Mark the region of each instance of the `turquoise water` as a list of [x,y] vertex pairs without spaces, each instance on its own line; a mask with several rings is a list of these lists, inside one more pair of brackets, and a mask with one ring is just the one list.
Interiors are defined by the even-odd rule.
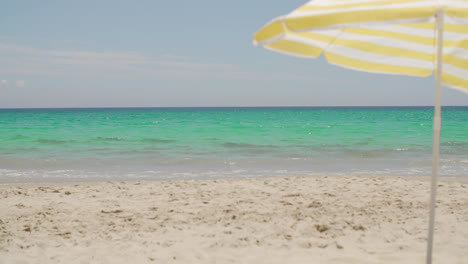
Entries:
[[[143,108],[85,109],[0,109],[0,182],[18,181],[136,179],[200,178],[334,174],[423,175],[429,175],[431,170],[433,107],[428,107],[285,107],[281,108]],[[444,107],[442,112],[443,124],[441,140],[441,176],[468,176],[468,107]]]

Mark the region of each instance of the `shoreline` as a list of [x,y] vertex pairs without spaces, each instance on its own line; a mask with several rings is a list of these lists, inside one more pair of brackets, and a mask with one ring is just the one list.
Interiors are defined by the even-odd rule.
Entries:
[[[253,175],[245,176],[229,176],[216,178],[210,177],[202,178],[204,177],[196,178],[185,178],[181,177],[172,179],[166,178],[156,178],[152,179],[148,178],[137,178],[133,179],[124,177],[116,179],[102,178],[89,178],[85,180],[78,178],[64,178],[60,179],[54,178],[42,178],[36,181],[2,181],[0,178],[0,189],[2,186],[25,185],[60,185],[89,184],[118,183],[135,183],[139,182],[141,183],[162,182],[185,181],[202,181],[231,180],[242,180],[255,179],[259,180],[264,179],[289,178],[310,178],[333,177],[338,178],[342,177],[344,178],[349,177],[372,178],[400,178],[424,181],[430,181],[432,176],[428,175],[389,175],[355,174],[314,174],[310,175],[297,175],[287,176],[283,175],[267,176],[257,176]],[[457,181],[468,184],[468,176],[462,176],[458,175],[454,176],[450,176],[438,175],[438,181]]]
[[[152,181],[45,183],[16,183],[0,184],[0,258],[7,263],[22,261],[29,263],[78,263],[85,262],[108,263],[124,263],[130,261],[141,263],[394,263],[423,263],[425,259],[430,177],[417,176],[325,176],[241,178],[198,180],[158,180]],[[434,263],[463,263],[468,257],[466,246],[468,242],[468,177],[442,177],[439,181],[434,252]]]

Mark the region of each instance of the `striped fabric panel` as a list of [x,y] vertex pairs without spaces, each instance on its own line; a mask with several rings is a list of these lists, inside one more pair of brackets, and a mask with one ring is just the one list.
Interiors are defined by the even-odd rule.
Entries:
[[289,55],[310,58],[315,58],[323,54],[330,63],[352,69],[370,72],[419,76],[425,77],[433,74],[436,67],[436,35],[434,13],[441,2],[446,12],[444,30],[443,81],[446,86],[468,92],[468,23],[462,23],[468,20],[468,1],[464,0],[440,1],[422,0],[317,0],[308,3],[289,14],[274,21],[267,25],[255,35],[254,43],[269,49]]

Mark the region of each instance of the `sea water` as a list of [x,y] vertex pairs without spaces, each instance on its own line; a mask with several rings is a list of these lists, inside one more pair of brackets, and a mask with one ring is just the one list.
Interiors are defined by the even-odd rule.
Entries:
[[[253,107],[249,108],[115,108],[81,109],[0,109],[0,182],[120,180],[198,179],[203,178],[279,176],[308,175],[430,175],[432,160],[432,129],[433,107]],[[440,176],[468,176],[468,107],[443,107],[442,114],[443,121],[441,137]]]

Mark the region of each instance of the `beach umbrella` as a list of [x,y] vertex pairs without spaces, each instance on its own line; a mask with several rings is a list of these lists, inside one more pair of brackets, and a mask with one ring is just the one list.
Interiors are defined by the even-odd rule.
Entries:
[[253,43],[274,51],[289,55],[307,58],[316,58],[323,54],[328,62],[339,66],[362,71],[378,73],[397,74],[425,77],[434,74],[436,81],[436,99],[433,124],[433,150],[429,224],[427,247],[427,263],[432,263],[432,251],[439,155],[441,120],[441,89],[442,85],[468,93],[468,0],[312,0],[288,14],[277,18],[268,23],[255,34]]

